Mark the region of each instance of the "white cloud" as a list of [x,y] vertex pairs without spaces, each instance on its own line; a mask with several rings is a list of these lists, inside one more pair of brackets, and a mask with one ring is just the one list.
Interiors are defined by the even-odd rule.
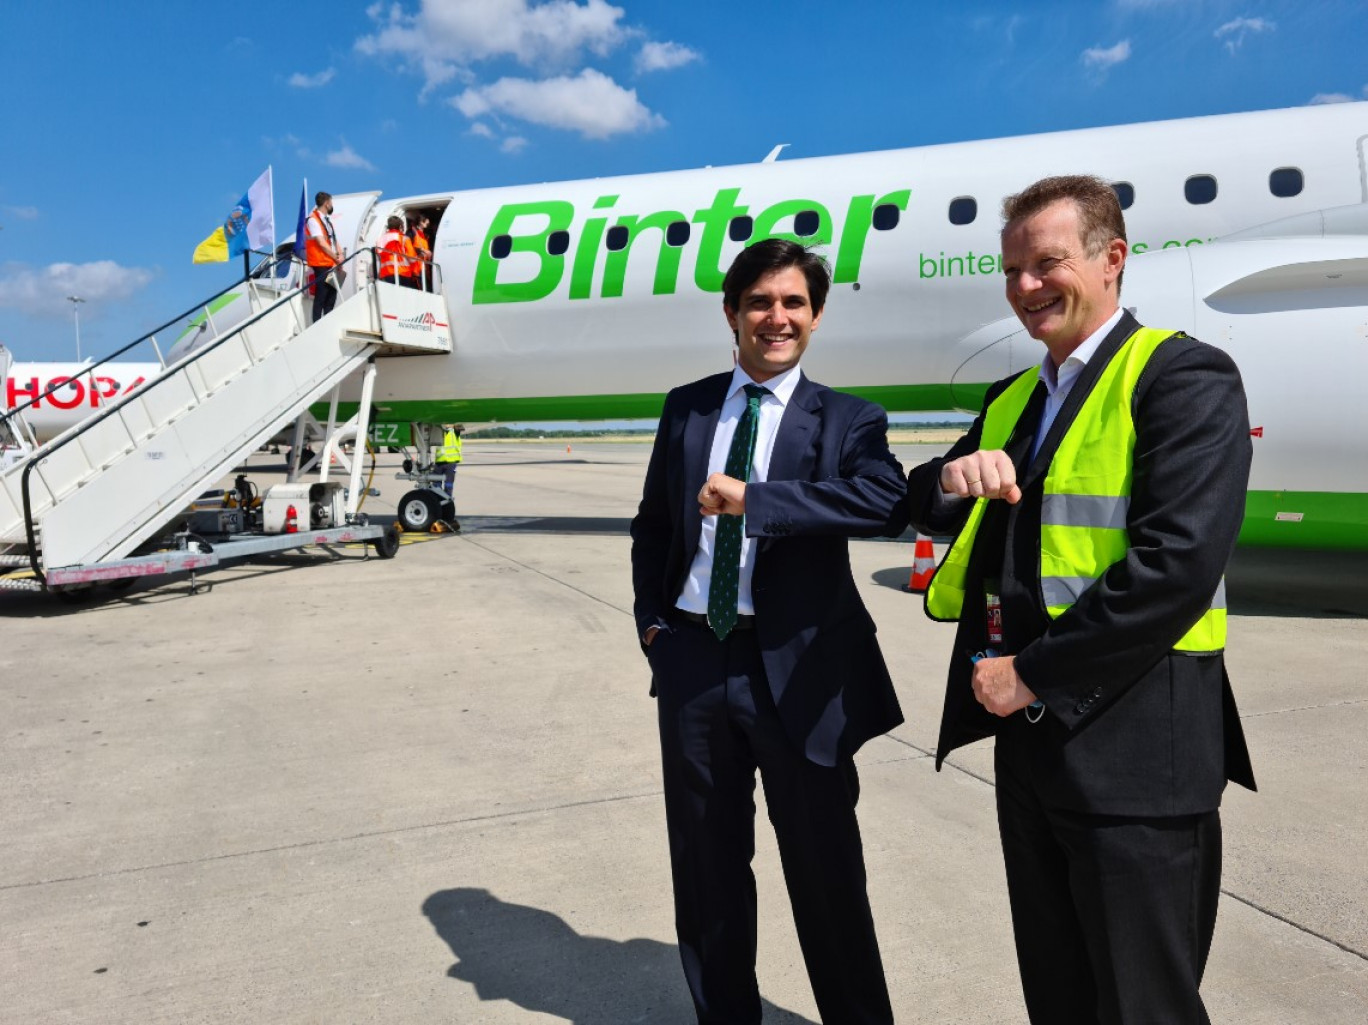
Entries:
[[1368,99],[1368,85],[1364,85],[1359,96],[1343,93],[1318,93],[1308,102],[1312,105],[1356,102],[1362,99]]
[[1214,32],[1214,37],[1219,40],[1223,40],[1226,48],[1233,56],[1249,35],[1275,31],[1277,25],[1270,20],[1260,17],[1251,18],[1239,17],[1225,23]]
[[420,0],[417,12],[410,14],[403,4],[374,5],[367,10],[378,30],[357,40],[356,49],[367,55],[397,57],[424,74],[425,91],[458,77],[470,81],[469,65],[492,58],[511,58],[528,67],[550,65],[553,69],[573,67],[586,52],[603,57],[636,33],[620,24],[625,11],[602,0],[547,0],[539,3],[532,0]]
[[288,80],[288,84],[292,87],[302,89],[314,89],[327,85],[335,76],[335,70],[331,67],[312,75],[308,75],[301,72],[293,73]]
[[35,268],[22,264],[7,264],[0,275],[0,308],[9,308],[34,316],[70,316],[71,305],[66,297],[75,294],[90,303],[122,300],[141,290],[154,278],[149,269],[122,266],[112,261],[96,261],[82,264],[56,263],[43,268]]
[[520,136],[510,136],[502,141],[500,147],[500,151],[507,154],[515,154],[521,152],[528,144],[528,140]]
[[601,139],[617,134],[651,130],[665,125],[665,120],[640,103],[634,90],[627,90],[600,72],[587,67],[574,77],[565,76],[538,81],[514,78],[503,78],[490,85],[470,88],[448,102],[472,120],[491,114],[506,116],[545,126],[578,132],[586,138]]
[[635,60],[635,68],[639,74],[678,68],[701,59],[701,54],[686,46],[672,42],[646,42],[641,48]]
[[3,208],[4,213],[18,220],[36,220],[40,215],[38,208],[31,206],[7,206]]
[[496,135],[487,124],[477,121],[472,123],[469,129],[469,134],[479,137],[489,139],[493,139]]
[[375,171],[377,167],[360,155],[348,144],[344,142],[341,148],[327,153],[324,159],[324,163],[331,167]]
[[1081,55],[1081,62],[1089,69],[1104,72],[1115,66],[1128,60],[1131,54],[1130,39],[1126,39],[1108,48],[1095,47],[1087,49]]

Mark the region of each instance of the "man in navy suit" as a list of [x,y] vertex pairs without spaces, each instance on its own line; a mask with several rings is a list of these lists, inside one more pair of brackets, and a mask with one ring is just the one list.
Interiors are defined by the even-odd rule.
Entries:
[[1216,921],[1221,859],[1220,799],[1227,779],[1254,788],[1249,756],[1225,669],[1226,612],[1223,574],[1241,523],[1251,458],[1246,402],[1238,371],[1227,354],[1176,331],[1145,328],[1118,303],[1128,249],[1121,209],[1110,185],[1093,177],[1046,178],[1004,201],[1002,240],[1006,298],[1030,335],[1045,344],[1042,364],[993,385],[971,430],[948,453],[911,471],[910,517],[922,532],[958,535],[927,593],[932,618],[958,620],[936,762],[960,746],[994,734],[996,800],[1019,965],[1029,1018],[1037,1025],[1208,1022],[1199,989]]
[[724,278],[723,308],[738,345],[736,369],[674,389],[666,399],[631,537],[636,624],[657,695],[677,931],[681,956],[700,1024],[752,1025],[762,1019],[756,975],[756,893],[753,873],[755,772],[759,768],[811,985],[824,1023],[863,1025],[893,1021],[868,899],[856,807],[859,787],[853,756],[863,742],[900,724],[903,715],[852,574],[846,539],[898,533],[906,482],[887,444],[887,416],[871,403],[829,390],[804,378],[798,364],[820,320],[831,278],[824,260],[795,243],[771,238],[741,252]]

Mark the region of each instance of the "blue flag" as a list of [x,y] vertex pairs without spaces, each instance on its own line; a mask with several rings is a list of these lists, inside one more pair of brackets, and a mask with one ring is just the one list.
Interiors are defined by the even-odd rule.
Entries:
[[[302,265],[306,262],[306,242],[308,207],[307,202],[307,181],[305,181],[301,193],[295,238],[293,245],[293,255],[295,260]],[[291,267],[290,261],[283,261],[277,266],[276,277],[284,277],[289,274]]]

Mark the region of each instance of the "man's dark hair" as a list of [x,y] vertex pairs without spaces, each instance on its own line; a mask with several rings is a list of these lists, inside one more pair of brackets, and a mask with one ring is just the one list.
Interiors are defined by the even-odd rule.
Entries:
[[723,286],[724,305],[733,312],[738,311],[742,294],[762,276],[794,266],[798,267],[805,276],[813,313],[822,312],[831,282],[831,274],[825,259],[812,250],[795,242],[783,239],[771,238],[754,243],[738,254],[724,277]]
[[320,207],[326,202],[332,199],[331,194],[323,191],[316,192],[315,203],[315,207]]
[[386,224],[387,230],[402,230],[403,224],[401,218],[396,215],[391,215],[388,219]]
[[1045,177],[1017,194],[1008,196],[1002,202],[1003,232],[1015,222],[1034,215],[1060,200],[1072,200],[1078,212],[1080,237],[1088,257],[1096,257],[1115,239],[1127,241],[1124,219],[1118,198],[1110,184],[1098,177],[1085,175]]

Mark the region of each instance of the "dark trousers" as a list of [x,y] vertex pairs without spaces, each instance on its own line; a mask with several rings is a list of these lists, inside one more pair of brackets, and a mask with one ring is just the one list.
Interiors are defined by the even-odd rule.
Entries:
[[757,897],[753,871],[755,773],[759,769],[806,967],[823,1022],[830,1025],[889,1025],[893,1019],[867,895],[861,839],[855,813],[860,784],[852,761],[830,768],[810,763],[784,731],[773,702],[754,631],[737,631],[721,642],[706,628],[682,621],[656,636],[649,652],[657,693],[677,933],[686,978],[702,1025],[754,1025],[762,1020],[755,969]]
[[312,321],[316,322],[333,309],[337,296],[337,289],[327,281],[328,268],[312,268],[314,275],[314,296],[312,308]]
[[434,464],[440,469],[443,474],[443,487],[448,496],[454,499],[454,481],[460,462],[442,462]]
[[999,737],[996,756],[997,805],[1019,967],[1030,1021],[1039,1025],[1141,1025],[1195,1025],[1209,1022],[1199,990],[1215,926],[1220,881],[1221,839],[1219,812],[1160,818],[1128,818],[1068,812],[1049,807],[1033,788],[1024,748],[1033,738],[1013,722]]

